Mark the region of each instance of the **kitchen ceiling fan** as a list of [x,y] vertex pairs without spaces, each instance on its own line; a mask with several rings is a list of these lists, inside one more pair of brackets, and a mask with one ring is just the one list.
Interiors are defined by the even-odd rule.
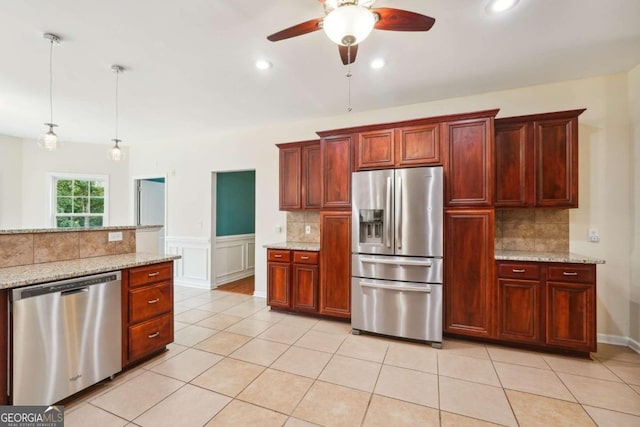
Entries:
[[277,32],[266,38],[273,42],[306,34],[323,29],[329,38],[337,44],[343,64],[347,65],[355,61],[358,45],[370,34],[373,29],[395,31],[428,31],[435,24],[435,19],[418,13],[392,8],[371,8],[375,0],[317,0],[324,5],[325,17],[312,19]]

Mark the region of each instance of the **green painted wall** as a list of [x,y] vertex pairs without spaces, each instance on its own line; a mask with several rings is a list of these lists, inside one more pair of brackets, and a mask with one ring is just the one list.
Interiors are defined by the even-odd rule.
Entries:
[[216,203],[217,208],[216,217],[216,236],[225,236],[241,234],[251,234],[255,233],[255,171],[245,171],[241,172],[226,172],[217,174]]

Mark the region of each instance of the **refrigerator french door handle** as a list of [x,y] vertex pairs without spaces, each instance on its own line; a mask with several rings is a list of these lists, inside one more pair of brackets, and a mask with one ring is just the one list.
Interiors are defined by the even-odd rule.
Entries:
[[431,287],[423,287],[425,288],[402,286],[388,285],[378,284],[360,281],[359,283],[361,287],[365,287],[372,288],[389,290],[400,291],[404,291],[426,293],[431,293]]
[[402,250],[402,227],[403,217],[402,204],[403,200],[402,185],[402,177],[398,176],[396,192],[397,196],[396,205],[397,212],[396,217],[396,241],[398,250]]
[[386,194],[386,199],[387,205],[385,211],[385,219],[384,217],[385,225],[385,234],[386,246],[391,249],[391,225],[390,223],[392,203],[391,196],[391,188],[392,186],[391,177],[387,177]]

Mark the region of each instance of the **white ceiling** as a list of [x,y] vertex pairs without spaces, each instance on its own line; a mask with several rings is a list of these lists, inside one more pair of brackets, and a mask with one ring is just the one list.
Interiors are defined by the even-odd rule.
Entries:
[[[189,142],[222,131],[347,113],[347,85],[337,48],[321,31],[274,43],[266,41],[269,34],[324,14],[318,0],[54,0],[0,0],[0,134],[34,138],[46,129],[43,123],[49,121],[48,88],[49,43],[41,34],[51,31],[63,37],[62,44],[54,47],[54,121],[59,124],[57,132],[62,140],[108,144],[114,136],[115,77],[109,65],[120,64],[128,69],[120,78],[120,136],[126,145],[160,140]],[[373,7],[394,7],[436,17],[434,28],[426,33],[376,31],[360,46],[352,77],[353,111],[362,111],[535,84],[626,71],[640,63],[640,0],[521,0],[517,8],[499,17],[485,12],[486,0],[378,0]],[[265,73],[255,69],[254,60],[265,58],[275,65]],[[381,70],[369,69],[369,62],[380,55],[389,63]]]

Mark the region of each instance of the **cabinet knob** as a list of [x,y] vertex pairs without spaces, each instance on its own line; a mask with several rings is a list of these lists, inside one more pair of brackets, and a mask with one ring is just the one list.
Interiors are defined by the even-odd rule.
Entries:
[[566,276],[576,276],[579,274],[576,272],[565,272],[567,271],[563,272],[563,275]]
[[526,270],[524,269],[512,269],[512,272],[515,273],[525,273]]
[[160,334],[160,332],[158,331],[152,334],[148,335],[148,338],[151,339],[159,336]]

